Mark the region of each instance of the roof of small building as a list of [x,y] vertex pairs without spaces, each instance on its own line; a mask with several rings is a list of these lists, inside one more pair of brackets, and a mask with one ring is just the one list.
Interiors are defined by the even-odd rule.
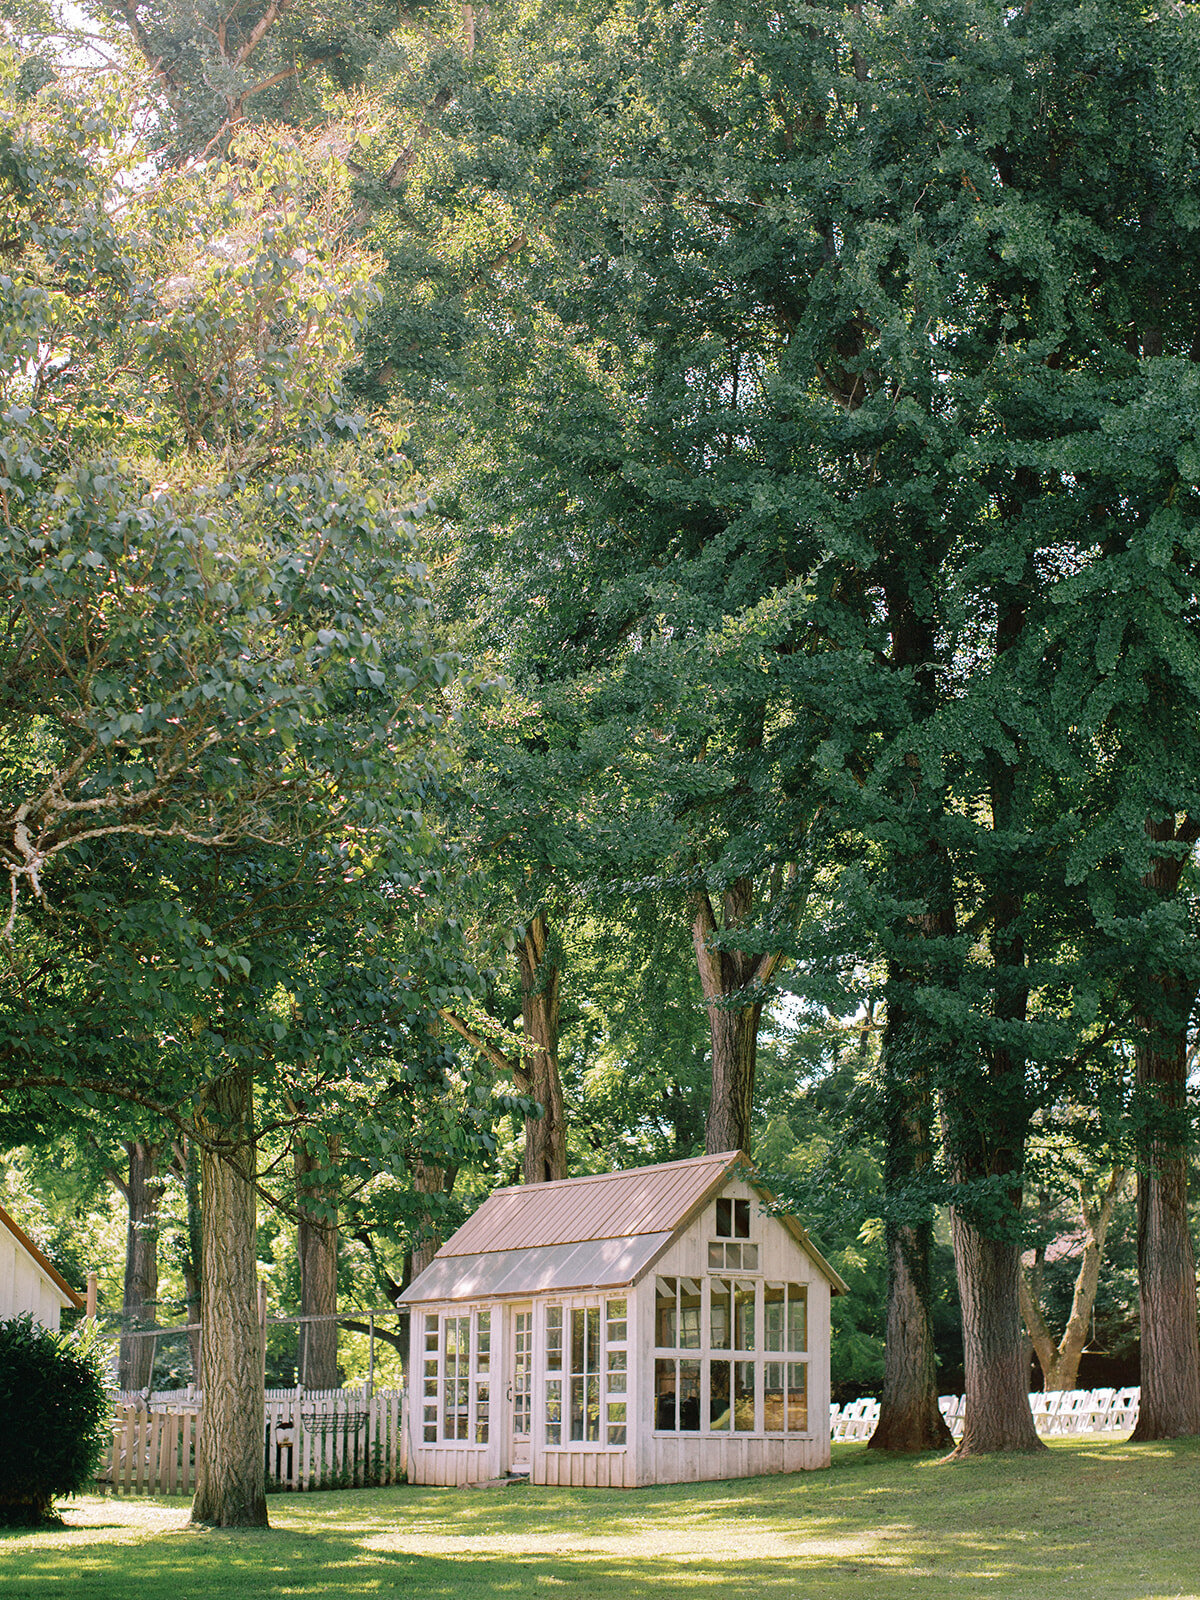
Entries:
[[[756,1181],[751,1161],[742,1151],[733,1151],[653,1166],[496,1190],[438,1251],[431,1263],[401,1295],[398,1303],[473,1299],[634,1284],[729,1178],[740,1172],[765,1200],[774,1198]],[[777,1217],[810,1256],[837,1293],[847,1292],[845,1283],[815,1248],[796,1219],[781,1215]]]
[[18,1243],[52,1282],[62,1297],[65,1305],[77,1309],[84,1309],[85,1299],[69,1286],[63,1277],[40,1249],[8,1213],[0,1205],[0,1224],[15,1238]]

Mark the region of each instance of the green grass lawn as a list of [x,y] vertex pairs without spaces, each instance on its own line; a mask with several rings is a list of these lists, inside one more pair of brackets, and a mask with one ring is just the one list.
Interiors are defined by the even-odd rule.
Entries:
[[67,1504],[65,1530],[0,1535],[0,1598],[13,1600],[238,1600],[242,1597],[376,1597],[569,1600],[844,1600],[1060,1600],[1200,1600],[1200,1441],[1132,1446],[1116,1440],[1060,1441],[1045,1456],[939,1465],[934,1459],[879,1460],[859,1445],[836,1446],[830,1472],[621,1492],[516,1487],[458,1491],[411,1488],[273,1496],[270,1532],[222,1533],[187,1531],[187,1503],[176,1499],[88,1498]]

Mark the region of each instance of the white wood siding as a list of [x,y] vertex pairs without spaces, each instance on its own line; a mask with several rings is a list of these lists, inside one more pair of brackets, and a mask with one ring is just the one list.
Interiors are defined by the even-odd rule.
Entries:
[[27,1312],[37,1321],[53,1331],[59,1330],[62,1301],[62,1293],[19,1241],[4,1227],[0,1227],[0,1319],[6,1320]]
[[[638,1287],[636,1344],[642,1356],[637,1393],[638,1442],[636,1448],[636,1483],[643,1486],[659,1482],[696,1481],[828,1467],[831,1458],[829,1420],[830,1287],[827,1279],[782,1223],[764,1213],[755,1192],[742,1180],[733,1180],[722,1189],[721,1196],[751,1201],[750,1241],[760,1248],[756,1272],[727,1271],[727,1277],[803,1283],[808,1291],[808,1432],[801,1434],[666,1433],[654,1431],[655,1278],[688,1276],[702,1281],[709,1275],[708,1244],[715,1236],[715,1201],[710,1202],[685,1232],[667,1250]],[[763,1358],[760,1308],[756,1360]]]

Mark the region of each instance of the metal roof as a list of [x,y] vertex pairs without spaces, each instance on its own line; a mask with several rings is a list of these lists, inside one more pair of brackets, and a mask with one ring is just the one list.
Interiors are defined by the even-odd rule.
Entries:
[[[428,1266],[398,1299],[398,1304],[522,1295],[548,1291],[621,1286],[635,1283],[716,1192],[739,1170],[766,1201],[774,1198],[755,1179],[752,1165],[743,1152],[733,1151],[671,1163],[494,1191],[441,1248]],[[777,1219],[803,1247],[830,1282],[834,1293],[846,1293],[846,1286],[794,1218],[779,1215]]]
[[397,1302],[477,1299],[518,1295],[522,1297],[548,1290],[575,1290],[627,1286],[635,1281],[673,1237],[668,1230],[627,1239],[599,1240],[466,1255],[437,1256]]
[[435,1259],[598,1240],[626,1240],[639,1235],[674,1231],[736,1164],[749,1162],[737,1151],[654,1166],[496,1190],[440,1249]]

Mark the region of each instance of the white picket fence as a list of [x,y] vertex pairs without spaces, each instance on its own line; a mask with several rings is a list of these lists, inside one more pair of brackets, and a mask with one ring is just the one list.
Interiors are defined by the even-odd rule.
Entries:
[[[1029,1401],[1038,1433],[1045,1436],[1106,1432],[1130,1431],[1137,1422],[1140,1390],[1135,1386],[1119,1389],[1078,1390],[1029,1394]],[[868,1440],[874,1432],[880,1413],[880,1404],[877,1398],[862,1398],[840,1406],[831,1405],[831,1434],[834,1441]],[[940,1396],[939,1406],[952,1434],[959,1436],[963,1432],[965,1402],[962,1396]]]
[[[266,1480],[269,1489],[305,1490],[397,1483],[407,1467],[402,1389],[311,1391],[313,1390],[265,1390],[263,1433]],[[189,1389],[116,1395],[112,1448],[97,1470],[98,1482],[118,1493],[188,1493],[194,1488],[196,1445],[201,1424],[203,1395]]]

